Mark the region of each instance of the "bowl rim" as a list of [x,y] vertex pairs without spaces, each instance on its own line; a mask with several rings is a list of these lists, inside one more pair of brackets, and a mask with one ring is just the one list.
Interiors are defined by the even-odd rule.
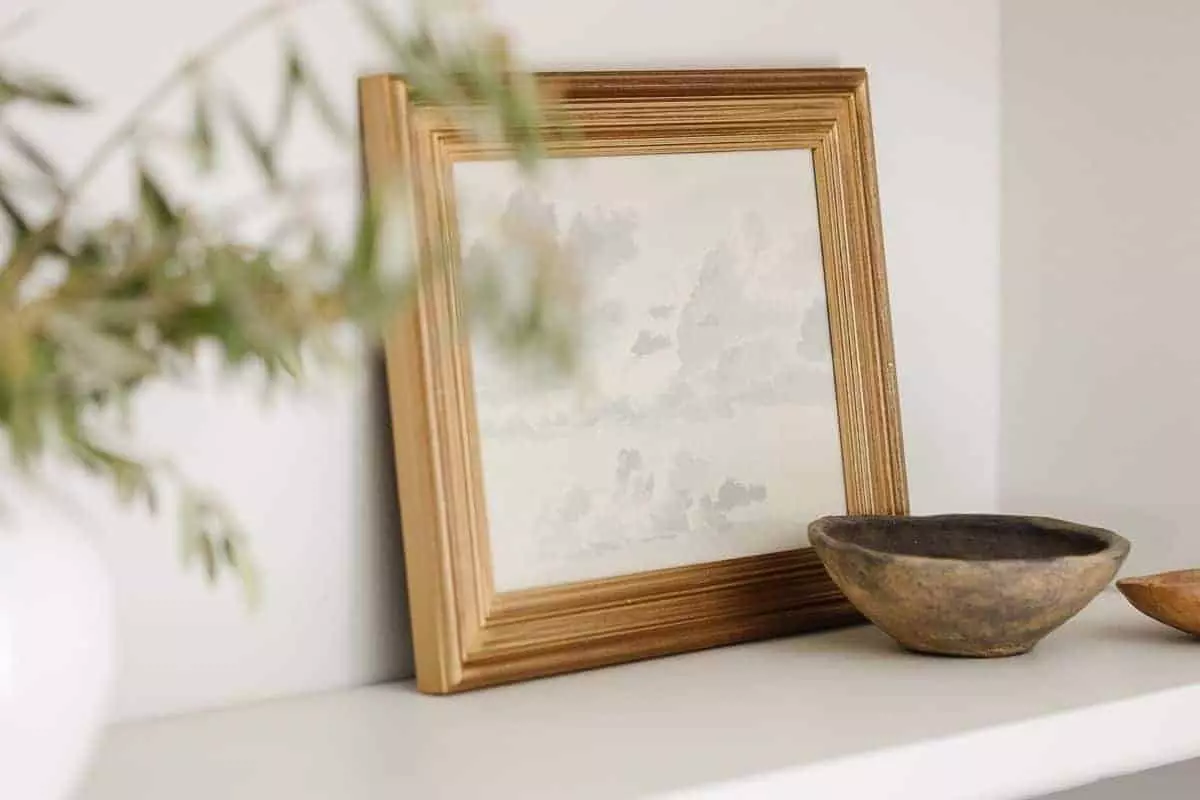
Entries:
[[1144,589],[1151,593],[1161,592],[1171,594],[1183,593],[1188,594],[1200,592],[1200,568],[1184,568],[1155,573],[1124,577],[1116,582],[1117,588],[1124,593],[1127,588],[1139,588]]
[[[824,515],[809,522],[808,533],[810,544],[816,546],[818,542],[826,548],[875,556],[882,556],[916,562],[974,564],[1039,564],[1117,557],[1119,561],[1128,555],[1131,545],[1127,539],[1111,530],[1048,516],[990,513],[951,513],[928,515],[891,514],[866,514]],[[880,519],[905,519],[919,522],[982,521],[1005,522],[1020,521],[1051,529],[1055,529],[1089,536],[1103,543],[1103,548],[1093,552],[1040,557],[1001,557],[978,559],[964,559],[901,553],[873,548],[836,538],[825,530],[833,524]]]

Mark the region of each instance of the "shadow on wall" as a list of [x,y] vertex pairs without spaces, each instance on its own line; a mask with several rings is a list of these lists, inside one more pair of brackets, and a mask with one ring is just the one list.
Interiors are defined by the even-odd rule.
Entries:
[[365,455],[360,464],[364,474],[358,482],[361,512],[360,525],[365,534],[364,547],[368,548],[366,563],[366,584],[360,587],[364,603],[374,606],[378,620],[378,635],[365,645],[373,650],[366,663],[381,665],[376,680],[389,681],[413,676],[412,638],[407,603],[407,585],[399,506],[385,364],[382,352],[375,350],[368,357],[367,371],[366,412],[361,416],[360,451]]

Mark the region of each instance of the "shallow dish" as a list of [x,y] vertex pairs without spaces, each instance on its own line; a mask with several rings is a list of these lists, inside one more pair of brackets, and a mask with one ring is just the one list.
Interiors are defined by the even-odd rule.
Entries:
[[1164,624],[1193,635],[1200,636],[1200,569],[1191,569],[1123,579],[1117,582],[1117,587],[1133,606],[1146,615]]
[[818,519],[809,526],[809,539],[836,584],[861,613],[905,647],[918,652],[975,657],[995,657],[1022,654],[1085,607],[1107,585],[1129,552],[1129,541],[1110,531],[1050,518],[973,514],[918,517],[835,516]]

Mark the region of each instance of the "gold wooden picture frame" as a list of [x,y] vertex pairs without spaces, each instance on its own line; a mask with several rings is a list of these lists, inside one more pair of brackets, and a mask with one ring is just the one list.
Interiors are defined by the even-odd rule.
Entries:
[[[494,578],[470,347],[454,268],[424,271],[416,297],[386,337],[386,356],[418,686],[424,692],[443,693],[858,621],[857,615],[835,589],[804,537],[808,519],[794,519],[794,546],[781,551],[529,588],[498,590]],[[828,513],[906,514],[907,500],[866,76],[860,69],[797,69],[562,73],[541,74],[538,79],[561,103],[571,135],[548,124],[544,132],[550,158],[565,158],[800,150],[811,151],[833,383],[845,507]],[[460,130],[449,115],[411,101],[401,77],[376,75],[360,82],[360,102],[368,186],[397,173],[412,179],[420,253],[459,252],[453,176],[454,164],[507,156]]]

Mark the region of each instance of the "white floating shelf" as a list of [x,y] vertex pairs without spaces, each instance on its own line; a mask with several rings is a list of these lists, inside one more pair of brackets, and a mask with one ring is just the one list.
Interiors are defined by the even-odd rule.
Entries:
[[423,697],[406,683],[277,701],[228,710],[115,727],[79,800],[332,800],[397,800],[401,798],[616,799],[642,797],[877,799],[1023,798],[1200,755],[1200,643],[1141,617],[1111,590],[1026,657],[992,661],[931,658],[905,654],[878,630],[863,627],[733,647],[448,697]]

